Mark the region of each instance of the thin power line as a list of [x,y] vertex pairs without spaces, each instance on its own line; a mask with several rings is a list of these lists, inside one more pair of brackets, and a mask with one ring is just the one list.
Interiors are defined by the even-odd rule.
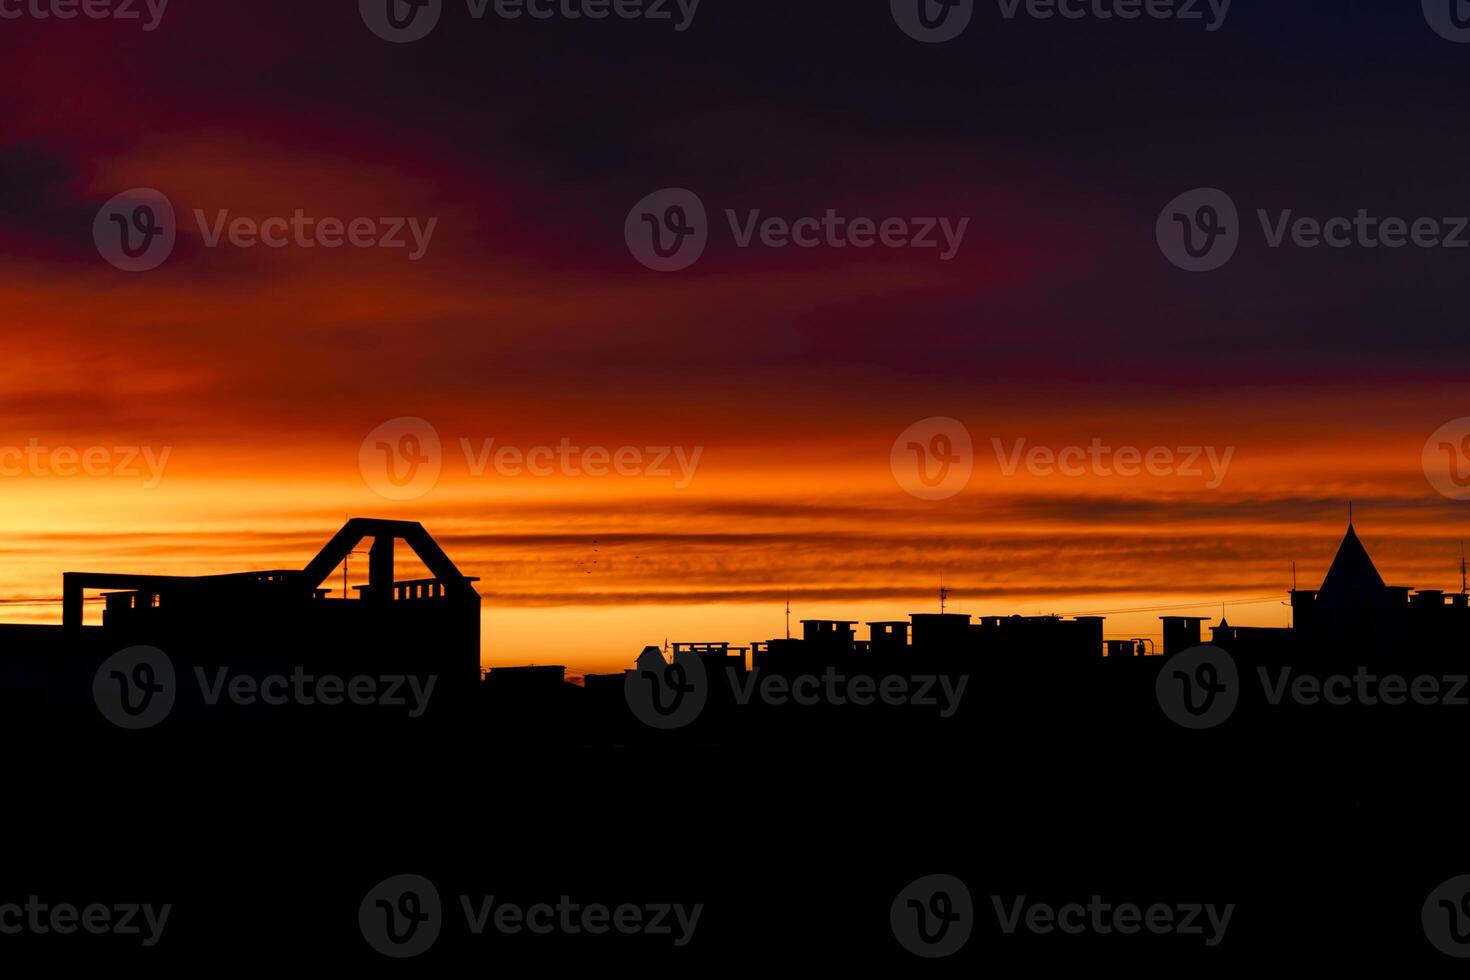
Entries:
[[1073,614],[1075,616],[1094,616],[1157,611],[1183,610],[1205,608],[1212,608],[1217,605],[1238,605],[1261,604],[1272,602],[1281,602],[1283,598],[1279,595],[1250,599],[1226,600],[1222,602],[1206,602],[1182,604],[1100,610]]

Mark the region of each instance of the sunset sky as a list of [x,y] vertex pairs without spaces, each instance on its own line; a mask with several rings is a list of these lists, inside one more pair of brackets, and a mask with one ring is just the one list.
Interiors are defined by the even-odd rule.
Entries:
[[[688,30],[650,21],[475,20],[456,2],[424,41],[389,45],[366,29],[355,2],[171,3],[153,31],[125,21],[0,20],[0,165],[1,467],[8,447],[105,451],[93,476],[50,463],[0,475],[0,619],[54,623],[63,570],[199,573],[304,565],[348,515],[420,520],[480,584],[485,664],[564,663],[576,670],[618,669],[649,642],[770,639],[800,618],[891,619],[937,608],[941,574],[954,612],[1109,613],[1108,636],[1156,635],[1161,606],[1257,625],[1284,625],[1293,560],[1304,588],[1319,584],[1354,503],[1358,529],[1388,583],[1455,590],[1468,504],[1433,489],[1421,459],[1431,433],[1470,413],[1465,334],[1470,249],[1269,248],[1254,212],[1448,218],[1469,213],[1462,81],[1470,49],[1435,36],[1416,5],[1312,0],[1238,5],[1218,32],[1175,22],[1006,21],[984,3],[967,35],[942,46],[916,43],[896,28],[887,4],[705,0]],[[969,219],[963,245],[949,262],[930,249],[738,248],[723,213]],[[193,212],[264,220],[301,211],[314,217],[435,220],[426,249],[209,246]],[[1194,187],[1224,188],[1240,207],[1245,240],[1224,269],[1196,275],[1172,267],[1154,240],[1155,219],[1168,200]],[[711,213],[711,245],[693,268],[660,274],[637,263],[622,236],[630,207],[670,186],[694,189]],[[1056,450],[1097,440],[1111,447],[1230,450],[1220,475],[1064,475],[1005,470],[1017,442]],[[138,186],[162,191],[179,216],[175,251],[152,272],[120,272],[99,255],[92,223],[107,200]],[[693,467],[666,475],[478,474],[475,451],[494,447],[676,448]],[[375,427],[406,416],[427,420],[442,440],[442,476],[415,500],[387,500],[364,479],[358,452]],[[958,419],[973,439],[973,476],[946,500],[921,500],[900,487],[889,456],[901,432],[931,417]],[[1334,45],[1315,41],[1330,18]]]

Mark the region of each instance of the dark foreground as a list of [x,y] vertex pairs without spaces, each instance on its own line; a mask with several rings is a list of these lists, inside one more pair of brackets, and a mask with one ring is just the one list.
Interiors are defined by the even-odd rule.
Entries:
[[367,726],[341,715],[324,724],[195,723],[128,732],[104,725],[9,727],[5,856],[0,925],[24,927],[0,937],[7,963],[140,965],[192,970],[266,966],[439,973],[588,966],[667,972],[716,967],[967,972],[1078,966],[1217,974],[1257,965],[1306,969],[1391,966],[1425,976],[1461,968],[1430,936],[1442,932],[1455,949],[1470,923],[1457,893],[1431,899],[1431,891],[1470,869],[1460,821],[1465,711],[1454,706],[1270,706],[1245,682],[1236,715],[1218,726],[1190,731],[1164,717],[1152,682],[1168,658],[1142,658],[1111,678],[1099,672],[1061,686],[1044,678],[979,678],[966,708],[945,720],[919,712],[818,708],[812,714],[766,713],[667,733],[589,713],[586,706],[487,704],[469,720]]

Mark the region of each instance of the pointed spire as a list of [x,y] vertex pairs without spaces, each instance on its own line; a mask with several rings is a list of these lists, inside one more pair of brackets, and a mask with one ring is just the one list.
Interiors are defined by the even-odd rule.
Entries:
[[1379,598],[1387,587],[1350,523],[1320,588],[1318,602],[1328,606],[1347,607],[1362,606]]

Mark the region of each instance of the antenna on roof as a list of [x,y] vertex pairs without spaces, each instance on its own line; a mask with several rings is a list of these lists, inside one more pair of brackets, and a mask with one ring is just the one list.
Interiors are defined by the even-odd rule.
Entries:
[[1291,601],[1284,604],[1289,606],[1288,617],[1288,629],[1294,628],[1294,610],[1295,594],[1298,589],[1297,584],[1297,575],[1296,562],[1292,560],[1292,588],[1290,598]]
[[348,565],[350,557],[365,554],[365,552],[350,550],[344,554],[342,566],[343,570],[343,591],[342,598],[349,598],[348,589]]
[[939,600],[940,598],[940,613],[942,616],[945,612],[947,599],[951,591],[943,586],[943,575],[941,572],[940,577]]
[[785,623],[786,639],[791,640],[790,623],[790,616],[791,612],[790,603],[790,589],[787,590],[785,613]]
[[1353,502],[1349,501],[1348,505],[1349,509],[1349,525],[1352,526],[1353,522]]
[[1461,575],[1461,595],[1466,594],[1467,590],[1466,586],[1467,576],[1466,557],[1463,539],[1461,542],[1461,561],[1460,565]]

